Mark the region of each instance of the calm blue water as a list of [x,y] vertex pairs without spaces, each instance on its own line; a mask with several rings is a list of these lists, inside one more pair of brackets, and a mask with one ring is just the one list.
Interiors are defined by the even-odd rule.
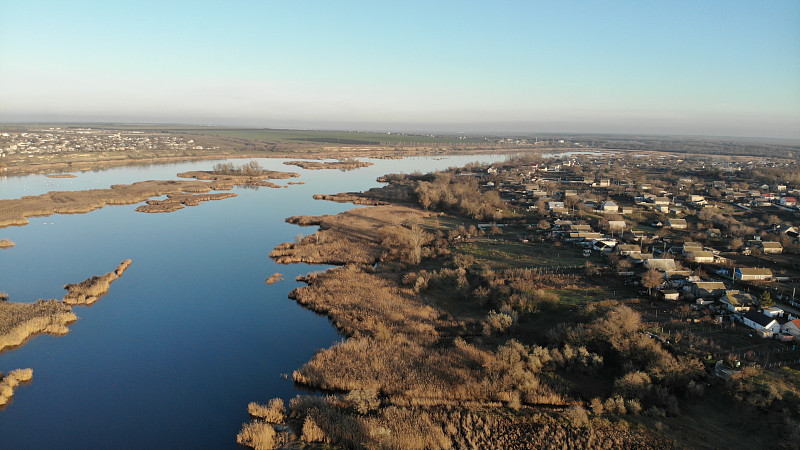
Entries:
[[[334,214],[354,206],[313,200],[312,194],[362,190],[377,186],[376,177],[393,172],[429,171],[476,161],[488,162],[504,159],[500,156],[465,156],[436,160],[421,157],[402,160],[375,160],[375,166],[354,171],[309,171],[280,164],[282,160],[259,159],[265,168],[298,172],[305,184],[283,189],[235,189],[239,197],[209,202],[168,214],[144,214],[133,212],[137,205],[111,206],[83,215],[58,215],[32,219],[29,226],[0,229],[0,238],[11,239],[17,246],[0,252],[0,291],[9,292],[12,301],[33,301],[39,298],[62,298],[64,285],[110,271],[122,260],[130,257],[134,264],[112,286],[109,294],[90,307],[78,307],[74,310],[80,318],[65,337],[37,336],[20,349],[0,354],[0,371],[31,367],[35,373],[32,383],[18,388],[12,403],[0,412],[0,448],[27,449],[70,448],[237,448],[234,437],[248,417],[245,406],[251,401],[265,402],[274,397],[288,399],[300,393],[282,374],[290,374],[319,350],[341,339],[326,319],[306,310],[287,298],[288,292],[299,285],[294,277],[326,267],[301,265],[279,266],[267,257],[274,245],[316,230],[284,223],[287,216],[306,214]],[[82,174],[73,179],[51,179],[39,176],[0,179],[0,198],[14,198],[57,190],[92,189],[150,179],[174,179],[176,172],[211,169],[214,161],[144,168],[121,168]],[[263,280],[276,271],[285,274],[286,281],[267,286]]]

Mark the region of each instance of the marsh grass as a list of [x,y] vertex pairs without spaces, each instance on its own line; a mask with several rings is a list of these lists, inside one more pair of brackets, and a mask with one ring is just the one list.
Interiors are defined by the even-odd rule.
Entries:
[[89,305],[95,302],[102,296],[108,292],[111,283],[119,278],[131,264],[131,260],[128,259],[119,264],[115,270],[100,276],[93,276],[77,284],[68,284],[63,287],[68,291],[62,300],[65,304],[72,305],[80,304]]
[[15,388],[21,383],[32,381],[33,373],[32,369],[28,368],[26,369],[19,369],[13,370],[3,377],[0,372],[0,406],[7,404],[13,395]]
[[68,332],[67,325],[77,320],[77,316],[73,313],[69,307],[56,300],[42,300],[32,303],[0,302],[0,351],[20,346],[29,338],[37,334],[46,333],[56,335],[62,335]]

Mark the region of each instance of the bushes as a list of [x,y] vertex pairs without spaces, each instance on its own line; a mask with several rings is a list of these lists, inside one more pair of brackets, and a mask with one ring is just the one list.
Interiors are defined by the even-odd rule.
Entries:
[[420,205],[424,208],[461,214],[479,220],[496,220],[501,217],[497,210],[503,208],[504,204],[497,192],[493,190],[482,194],[475,180],[454,177],[451,173],[439,172],[433,182],[422,181],[418,182],[414,192]]
[[219,175],[231,175],[254,176],[259,176],[263,174],[263,169],[257,161],[251,161],[248,163],[237,167],[232,163],[219,163],[213,166],[213,173]]
[[498,313],[497,311],[491,310],[483,321],[483,334],[487,336],[494,334],[504,333],[506,331],[513,325],[513,319],[509,314],[503,313]]

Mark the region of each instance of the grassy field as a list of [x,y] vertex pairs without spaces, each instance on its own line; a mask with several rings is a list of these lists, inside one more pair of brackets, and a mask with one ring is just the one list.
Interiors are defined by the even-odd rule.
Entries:
[[432,144],[452,144],[458,140],[447,137],[438,137],[418,135],[408,135],[377,133],[346,131],[287,130],[279,129],[246,129],[203,128],[189,129],[185,128],[173,130],[179,132],[196,133],[251,140],[277,142],[292,142],[319,143],[349,145],[409,145]]
[[586,258],[582,256],[582,249],[569,246],[558,247],[551,243],[535,243],[531,244],[485,241],[487,242],[475,242],[463,244],[457,247],[457,252],[475,257],[485,261],[492,269],[519,268],[547,268],[569,266],[585,265],[587,261],[593,263],[601,262],[595,251],[592,257]]
[[[307,130],[273,129],[263,128],[234,128],[176,125],[141,124],[65,124],[69,126],[90,127],[95,129],[128,130],[194,134],[207,135],[256,141],[296,143],[300,142],[351,145],[405,145],[471,143],[480,142],[473,139],[460,140],[453,137],[439,137],[427,135],[374,133],[375,132]],[[0,126],[0,129],[18,129],[31,126],[48,127],[54,126],[53,124],[10,125]]]

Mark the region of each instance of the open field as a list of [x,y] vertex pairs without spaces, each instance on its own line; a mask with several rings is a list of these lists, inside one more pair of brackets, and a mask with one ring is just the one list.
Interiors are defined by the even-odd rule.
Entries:
[[497,269],[514,268],[550,268],[570,266],[585,266],[588,262],[592,264],[601,264],[600,260],[596,253],[592,257],[586,258],[582,256],[582,249],[570,246],[556,246],[552,243],[528,243],[496,242],[489,241],[472,242],[456,245],[456,252],[483,259],[493,268]]

